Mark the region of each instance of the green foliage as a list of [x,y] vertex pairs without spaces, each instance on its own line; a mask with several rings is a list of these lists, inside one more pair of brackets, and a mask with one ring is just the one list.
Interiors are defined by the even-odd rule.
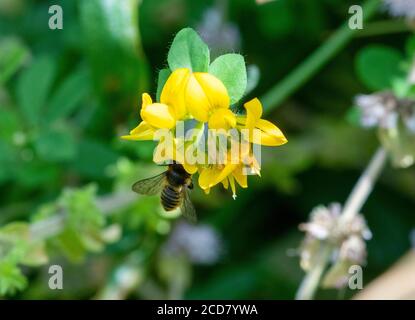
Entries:
[[161,70],[160,70],[158,75],[157,88],[156,97],[157,101],[160,101],[161,93],[166,82],[171,73],[170,69],[166,68]]
[[215,59],[209,67],[209,72],[215,76],[222,81],[227,89],[228,93],[230,97],[231,105],[237,102],[241,99],[245,92],[247,87],[247,73],[244,59],[241,55],[237,54],[225,54]]
[[185,28],[178,32],[174,39],[168,54],[167,60],[170,68],[173,71],[180,68],[187,68],[194,72],[207,72],[210,61],[210,56],[209,49],[206,44],[202,41],[197,33],[192,28]]
[[0,295],[14,294],[18,291],[23,290],[27,284],[27,280],[20,270],[19,265],[36,266],[42,265],[48,261],[44,248],[43,243],[38,241],[32,241],[30,238],[29,224],[16,222],[0,228]]
[[105,144],[95,140],[89,139],[84,139],[78,143],[78,151],[77,156],[75,160],[72,165],[73,169],[85,176],[93,178],[101,178],[106,176],[107,170],[111,164],[115,163],[118,157],[117,153],[113,151],[110,147]]
[[138,0],[126,0],[120,5],[119,1],[113,0],[109,1],[91,0],[91,1],[80,1],[81,23],[82,31],[84,35],[85,48],[93,73],[95,83],[100,91],[104,93],[109,92],[116,92],[120,91],[131,95],[144,90],[147,85],[147,78],[148,70],[140,48],[138,29]]
[[56,64],[54,58],[47,56],[46,56],[36,58],[32,64],[26,69],[19,79],[17,86],[17,97],[20,109],[26,120],[29,124],[34,125],[38,124],[45,106],[46,100],[52,85],[56,71]]
[[[188,28],[178,32],[182,26],[193,26],[211,46],[217,38],[201,31],[200,22],[213,2],[182,0],[141,1],[137,0],[60,0],[64,13],[64,30],[51,31],[47,27],[49,1],[10,0],[0,4],[0,214],[0,295],[25,299],[59,299],[100,298],[103,291],[125,298],[165,298],[171,289],[187,289],[184,298],[291,299],[303,276],[297,260],[286,251],[298,247],[301,237],[298,227],[315,205],[344,200],[379,142],[373,131],[360,129],[346,121],[345,114],[356,124],[359,115],[348,110],[354,95],[372,90],[391,89],[402,97],[415,97],[415,91],[402,73],[410,70],[415,49],[413,36],[406,43],[406,62],[401,55],[407,33],[352,40],[319,74],[323,61],[318,59],[302,68],[296,69],[317,48],[323,47],[319,55],[328,60],[327,40],[334,26],[343,24],[350,1],[277,0],[263,5],[241,0],[229,1],[225,12],[219,7],[214,8],[225,19],[219,23],[221,37],[225,33],[223,27],[230,24],[239,30],[243,53],[249,60],[246,77],[242,55],[225,55],[210,63],[208,47],[195,31]],[[285,89],[302,87],[280,110],[265,116],[285,132],[290,142],[282,148],[262,148],[262,178],[248,177],[249,189],[239,190],[236,202],[214,188],[208,196],[196,187],[191,196],[201,222],[213,225],[222,235],[225,249],[220,263],[213,266],[196,267],[174,256],[164,260],[165,242],[175,221],[169,213],[161,215],[159,196],[146,197],[133,194],[130,187],[135,181],[156,175],[166,169],[152,164],[154,142],[126,143],[118,139],[137,123],[140,96],[144,92],[157,93],[157,101],[169,73],[177,67],[190,67],[193,71],[212,72],[225,83],[233,101],[240,100],[242,95],[263,95],[294,69],[296,77],[284,83]],[[368,244],[368,264],[365,270],[365,283],[380,275],[410,248],[408,234],[415,224],[413,212],[415,183],[413,169],[398,171],[387,170],[363,210],[375,237]],[[41,267],[50,261],[61,263],[65,271],[65,290],[53,292],[47,288],[47,276]],[[169,67],[158,72],[158,82],[148,78],[165,65],[166,51],[176,33],[167,61]],[[348,30],[335,39],[338,46],[350,34]],[[374,39],[389,46],[365,45]],[[329,291],[325,297],[332,299],[339,295]],[[127,275],[129,288],[122,287]],[[208,26],[217,26],[211,18]]]
[[24,276],[21,271],[13,260],[7,259],[3,259],[0,263],[0,296],[11,295],[15,295],[18,291],[22,291],[27,285],[27,280]]
[[395,49],[381,45],[371,45],[361,50],[358,54],[356,60],[356,71],[362,83],[366,85],[368,89],[376,91],[383,90],[390,88],[394,79],[402,75],[401,64],[403,57],[401,53]]
[[69,75],[57,89],[51,97],[50,101],[46,108],[43,120],[46,124],[69,116],[80,104],[88,95],[90,89],[89,86],[89,76],[88,71],[84,68],[79,68]]
[[66,161],[70,160],[74,158],[76,154],[77,148],[74,136],[68,128],[63,127],[61,128],[52,128],[48,130],[41,131],[35,142],[35,148],[38,156],[42,159],[46,161],[55,162]]
[[105,224],[105,220],[103,215],[97,207],[95,202],[96,186],[91,185],[84,188],[76,190],[65,190],[57,202],[57,207],[65,210],[66,214],[65,225],[63,231],[57,236],[56,240],[57,244],[65,255],[73,261],[83,261],[88,250],[93,251],[100,251],[103,247],[103,243],[101,235],[101,230]]
[[28,49],[16,38],[7,38],[0,41],[0,85],[6,82],[28,59],[29,55]]

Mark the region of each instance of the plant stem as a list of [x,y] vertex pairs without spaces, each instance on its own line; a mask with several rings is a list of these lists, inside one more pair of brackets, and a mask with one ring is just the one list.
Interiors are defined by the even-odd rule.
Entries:
[[[312,77],[317,72],[349,42],[359,30],[355,29],[350,29],[347,21],[322,45],[283,80],[270,89],[261,99],[264,106],[264,112],[270,112],[278,106],[288,97]],[[378,8],[379,0],[367,0],[363,6],[364,21],[366,21],[373,16],[377,8]]]
[[315,292],[318,287],[319,283],[324,271],[328,265],[332,251],[332,248],[326,244],[320,251],[319,254],[320,255],[317,263],[304,277],[298,290],[295,299],[298,300],[311,300],[314,296]]
[[393,19],[395,20],[388,20],[372,22],[367,24],[365,28],[358,33],[356,33],[356,37],[369,37],[389,34],[410,32],[412,31],[410,27],[406,21]]
[[348,198],[344,206],[341,218],[344,221],[351,219],[360,211],[367,199],[373,189],[374,185],[378,178],[386,162],[387,154],[386,150],[380,146],[372,158],[368,166],[360,177]]
[[[383,147],[379,147],[353,189],[348,198],[344,206],[342,214],[339,223],[344,223],[353,218],[361,209],[368,198],[386,162],[387,157],[387,153]],[[326,244],[321,249],[319,254],[318,261],[314,267],[307,272],[296,294],[296,299],[301,300],[308,300],[313,298],[319,284],[324,271],[329,263],[333,248]]]

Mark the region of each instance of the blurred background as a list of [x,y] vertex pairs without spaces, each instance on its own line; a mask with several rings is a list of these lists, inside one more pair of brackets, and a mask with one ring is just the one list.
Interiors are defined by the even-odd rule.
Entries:
[[[356,93],[371,93],[359,79],[355,66],[356,53],[369,44],[387,45],[403,55],[406,41],[410,34],[401,23],[380,12],[374,20],[392,21],[388,30],[373,28],[361,33],[314,77],[266,117],[280,127],[290,142],[280,148],[263,148],[262,153],[262,177],[249,177],[249,189],[239,190],[236,202],[223,188],[217,188],[208,196],[197,188],[191,195],[200,219],[198,225],[190,225],[178,218],[161,214],[158,197],[140,197],[129,190],[132,182],[159,173],[164,169],[152,164],[153,142],[122,141],[119,137],[138,124],[141,92],[147,91],[155,98],[158,71],[166,66],[166,56],[173,37],[180,29],[188,26],[196,29],[212,50],[213,57],[226,52],[240,52],[246,58],[252,90],[243,100],[262,96],[322,44],[349,17],[347,9],[357,1],[339,0],[285,0],[267,1],[241,0],[204,1],[182,0],[90,0],[86,1],[0,0],[0,227],[12,226],[13,234],[19,234],[16,246],[29,232],[36,235],[36,256],[25,263],[15,251],[0,250],[0,292],[4,297],[20,299],[161,298],[218,299],[293,299],[304,273],[299,266],[298,251],[303,235],[298,228],[315,205],[344,201],[378,145],[376,132],[355,126],[348,116]],[[363,211],[373,235],[368,244],[367,265],[364,269],[364,284],[379,276],[411,248],[410,234],[415,222],[415,173],[413,168],[398,170],[387,167]],[[51,290],[48,286],[48,267],[53,264],[62,265],[64,290]],[[63,29],[51,30],[48,25],[50,5],[59,4],[63,10]],[[356,292],[346,290],[319,290],[317,298],[346,299]],[[70,212],[70,223],[63,225],[61,220],[54,218],[63,212]],[[20,220],[25,227],[13,227]]]

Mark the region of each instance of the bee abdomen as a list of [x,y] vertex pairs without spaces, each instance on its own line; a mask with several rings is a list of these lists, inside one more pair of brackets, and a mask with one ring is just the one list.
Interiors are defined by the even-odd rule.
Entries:
[[162,190],[161,195],[161,201],[163,208],[167,211],[171,211],[175,209],[180,205],[181,199],[181,195],[179,191],[168,185]]

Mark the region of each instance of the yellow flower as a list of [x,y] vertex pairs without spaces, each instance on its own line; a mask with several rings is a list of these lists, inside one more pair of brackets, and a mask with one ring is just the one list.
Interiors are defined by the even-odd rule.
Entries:
[[229,109],[230,99],[227,90],[221,81],[211,74],[197,72],[190,75],[185,94],[186,105],[191,115],[197,120],[201,122],[207,122],[210,129],[228,129],[236,126],[236,117],[233,112]]
[[[287,143],[287,139],[279,128],[269,121],[262,119],[261,118],[263,110],[261,102],[256,98],[255,98],[244,104],[246,111],[246,116],[238,116],[237,119],[239,129],[244,130],[242,129],[248,130],[248,137],[245,137],[249,142],[258,143],[262,145],[269,146],[279,146]],[[254,137],[256,129],[260,136],[258,137]]]
[[187,115],[187,110],[184,99],[184,91],[190,75],[190,70],[183,68],[174,71],[169,77],[163,88],[160,99],[160,103],[153,103],[153,102],[149,94],[145,93],[142,96],[142,106],[140,114],[143,121],[135,128],[131,130],[129,135],[121,137],[124,139],[131,140],[153,140],[154,132],[158,129],[171,129],[175,127],[177,121],[185,119]]
[[254,156],[248,152],[248,153],[240,156],[238,163],[232,163],[230,153],[228,153],[227,161],[225,164],[211,165],[201,168],[200,169],[198,182],[200,186],[206,193],[210,193],[210,188],[220,183],[227,189],[230,184],[234,200],[236,197],[236,186],[235,181],[243,188],[248,188],[247,178],[248,172],[246,172],[249,167],[250,173],[254,173],[260,176],[260,167]]

